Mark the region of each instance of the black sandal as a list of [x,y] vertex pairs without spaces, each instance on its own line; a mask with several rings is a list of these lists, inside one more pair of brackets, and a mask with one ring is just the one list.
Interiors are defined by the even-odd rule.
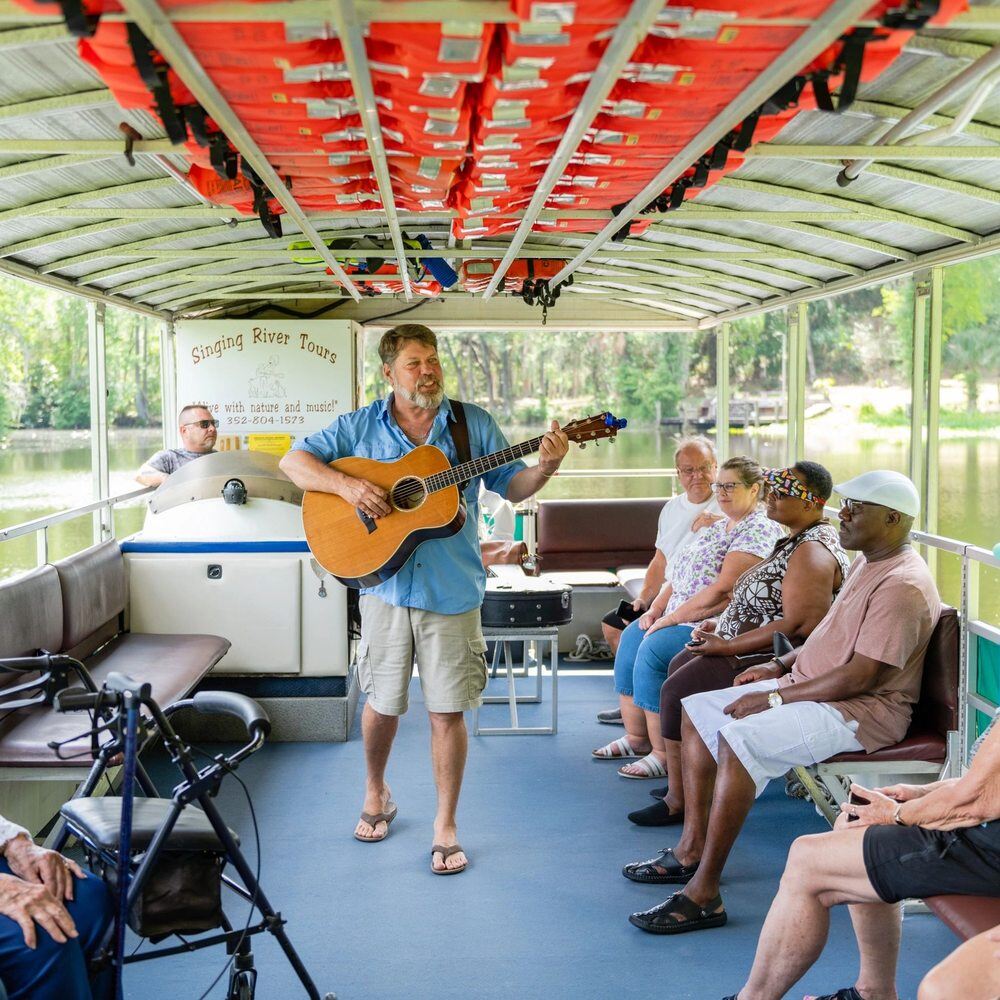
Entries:
[[[722,905],[722,899],[719,894],[703,908],[681,892],[677,892],[665,901],[652,909],[631,914],[628,921],[646,932],[657,934],[674,934],[723,926],[728,920],[726,911],[716,912]],[[685,919],[679,920],[674,917],[678,914]]]
[[626,878],[636,882],[659,884],[686,884],[698,870],[698,863],[691,865],[683,865],[675,857],[672,849],[665,849],[654,859],[626,864],[621,871]]

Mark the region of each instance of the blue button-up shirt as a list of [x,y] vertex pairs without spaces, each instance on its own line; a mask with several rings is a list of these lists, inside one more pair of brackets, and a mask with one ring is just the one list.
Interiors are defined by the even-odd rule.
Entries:
[[[453,536],[424,541],[398,573],[378,586],[362,590],[362,594],[375,594],[388,605],[426,609],[443,614],[459,614],[482,605],[486,578],[478,542],[479,505],[478,500],[479,482],[482,478],[487,488],[505,497],[512,478],[526,465],[518,460],[474,478],[464,490],[468,514],[462,530]],[[356,456],[392,462],[415,448],[397,423],[391,410],[390,397],[339,417],[330,426],[295,443],[292,450],[305,450],[327,463],[343,457]],[[510,447],[509,443],[491,415],[476,405],[464,403],[472,459]],[[456,419],[446,396],[436,415],[426,443],[440,448],[454,466],[459,461],[448,423]]]

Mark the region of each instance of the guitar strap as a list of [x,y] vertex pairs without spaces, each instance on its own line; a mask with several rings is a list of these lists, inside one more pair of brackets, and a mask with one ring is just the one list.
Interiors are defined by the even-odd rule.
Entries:
[[[455,420],[449,427],[457,455],[458,463],[460,465],[471,460],[471,452],[467,422],[463,404],[455,399],[450,401]],[[464,491],[469,482],[468,480],[459,484],[460,493]]]

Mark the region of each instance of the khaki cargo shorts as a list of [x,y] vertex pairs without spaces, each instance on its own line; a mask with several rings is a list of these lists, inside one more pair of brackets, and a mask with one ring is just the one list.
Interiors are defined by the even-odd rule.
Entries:
[[398,716],[407,712],[409,687],[415,659],[426,708],[429,712],[446,713],[463,712],[480,706],[486,682],[485,643],[482,634],[479,608],[457,615],[445,615],[421,609],[390,606],[372,594],[361,596],[362,636],[358,656],[359,683],[373,709],[381,715]]

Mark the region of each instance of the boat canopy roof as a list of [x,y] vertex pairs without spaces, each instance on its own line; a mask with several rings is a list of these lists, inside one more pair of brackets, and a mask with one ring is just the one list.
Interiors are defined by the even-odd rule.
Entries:
[[690,329],[1000,249],[1000,3],[871,4],[871,0],[702,0],[680,7],[652,0],[418,2],[414,0],[228,3],[83,0],[82,4],[0,0],[0,271],[162,317],[233,316],[275,305],[305,313],[342,303],[338,316],[374,324],[425,298],[434,304],[419,315],[437,326],[538,325],[544,303],[558,325]]

